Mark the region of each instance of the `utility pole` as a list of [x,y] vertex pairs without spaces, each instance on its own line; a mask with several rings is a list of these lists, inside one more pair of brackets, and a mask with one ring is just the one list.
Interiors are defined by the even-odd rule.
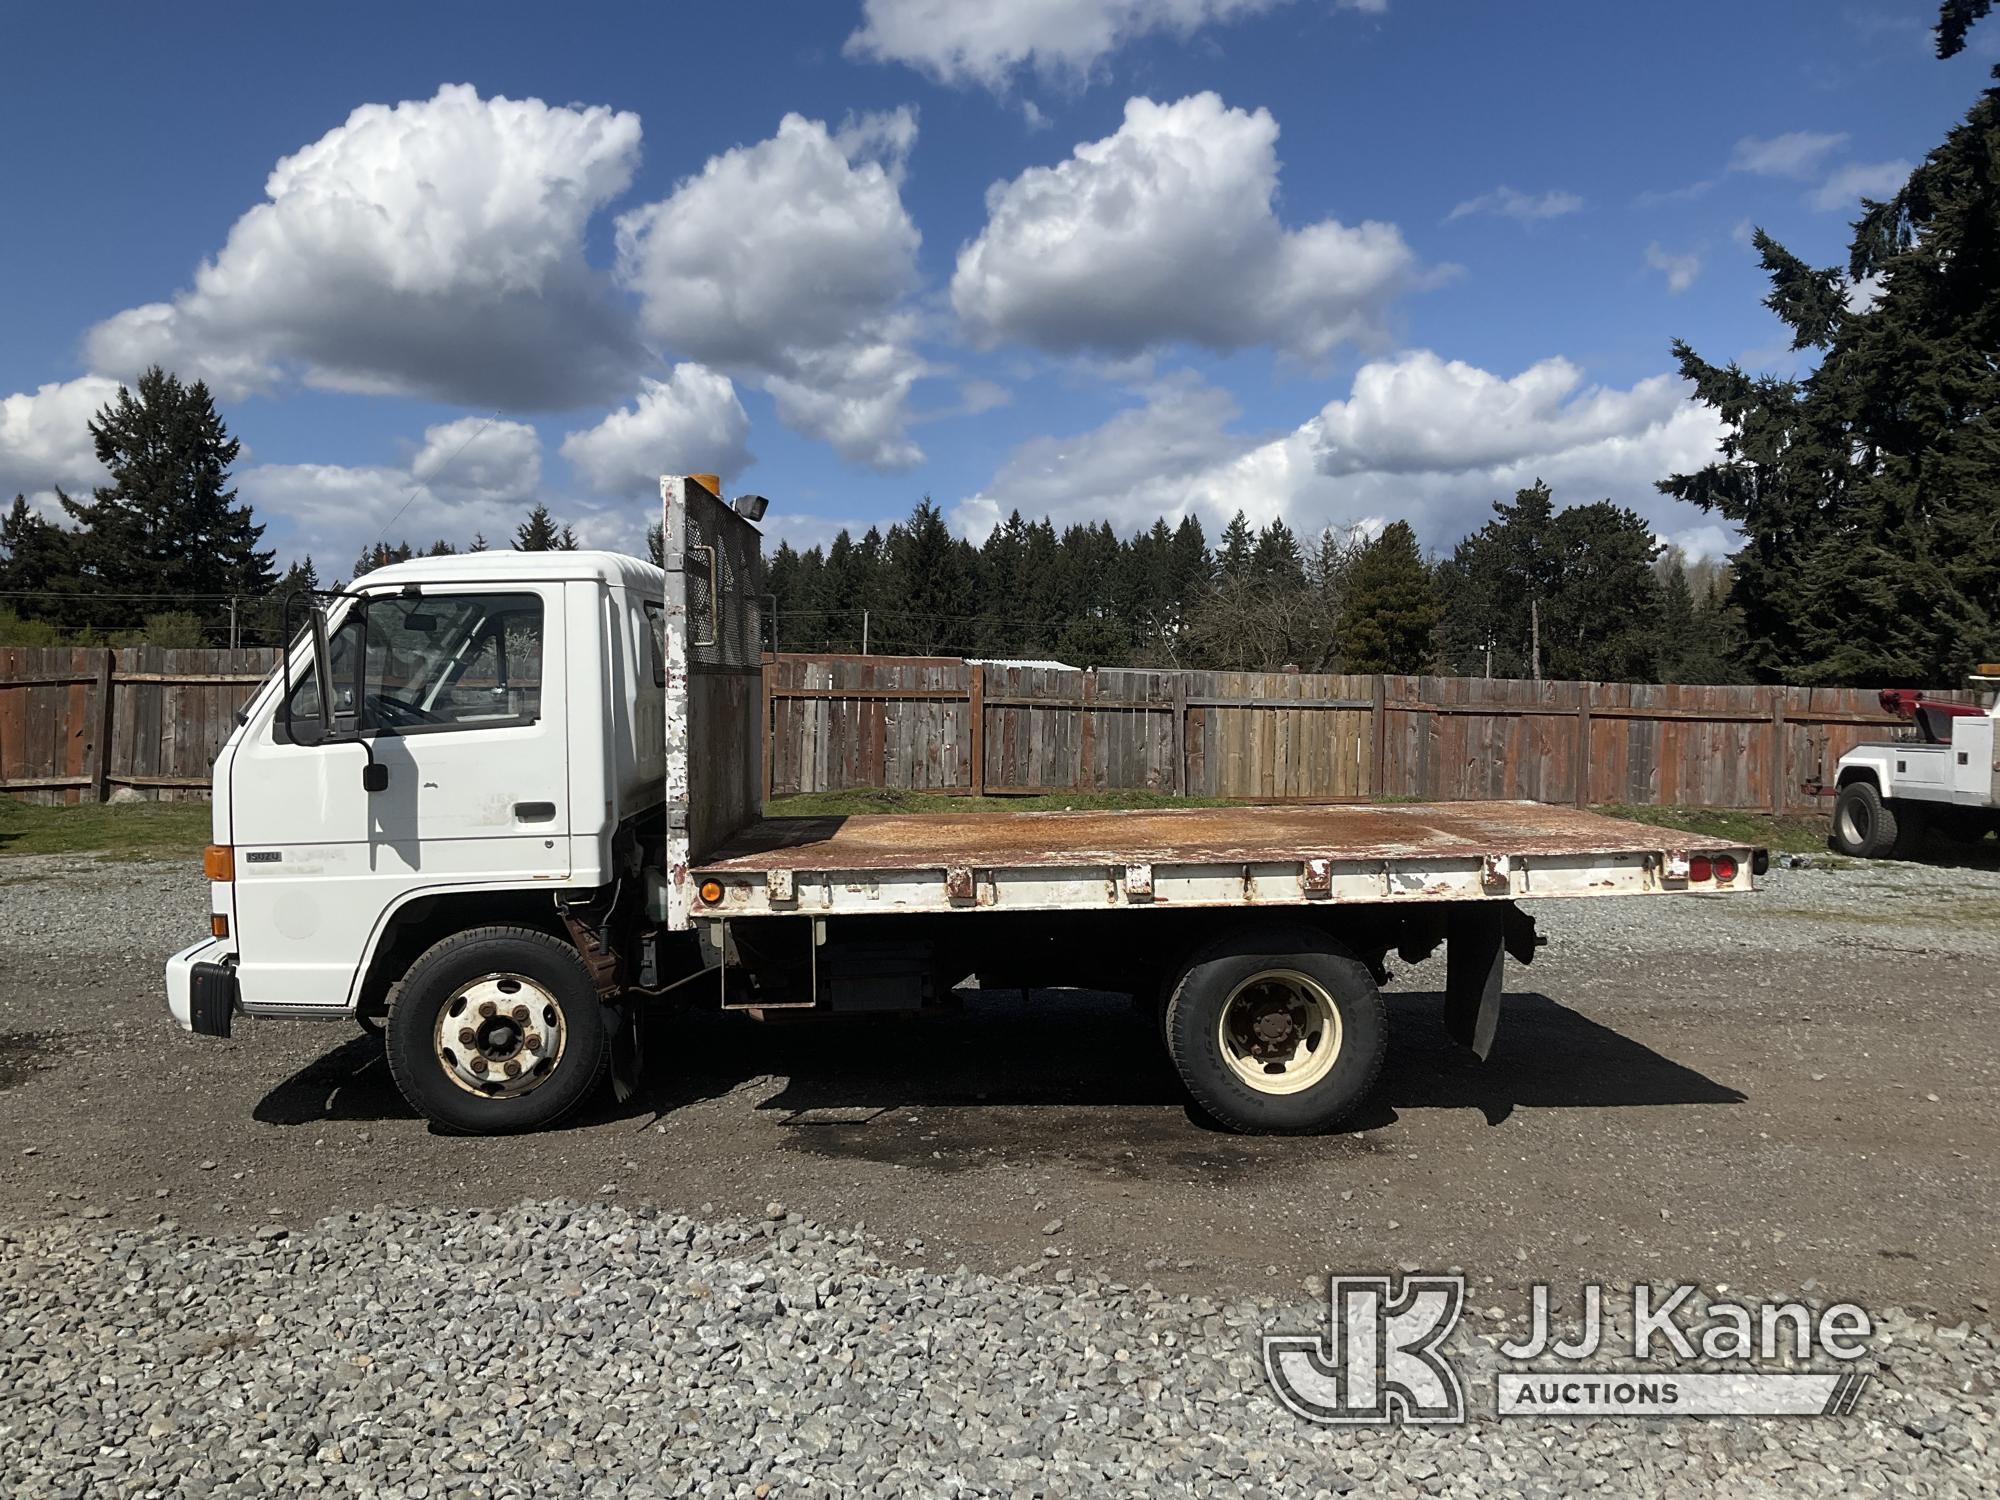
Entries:
[[1489,632],[1484,649],[1484,678],[1489,681],[1492,677],[1492,666],[1493,638]]
[[239,648],[238,609],[237,595],[232,594],[229,599],[228,609],[229,613],[229,647],[233,651]]
[[863,609],[863,624],[861,648],[861,653],[866,656],[869,652],[869,610]]
[[1531,599],[1531,665],[1533,680],[1540,683],[1542,675],[1539,648],[1539,599]]

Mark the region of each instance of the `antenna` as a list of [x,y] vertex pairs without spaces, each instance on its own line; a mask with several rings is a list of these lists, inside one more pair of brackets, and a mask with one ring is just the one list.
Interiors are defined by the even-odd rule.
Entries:
[[379,545],[386,545],[386,534],[405,511],[418,493],[449,469],[470,445],[499,418],[500,412],[496,409],[429,475],[416,480],[396,512],[385,523],[377,540]]

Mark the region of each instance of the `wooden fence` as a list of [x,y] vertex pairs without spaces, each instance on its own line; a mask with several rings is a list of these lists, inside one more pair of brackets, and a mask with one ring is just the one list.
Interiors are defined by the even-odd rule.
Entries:
[[[1419,677],[981,667],[953,658],[784,655],[767,659],[764,675],[765,795],[862,787],[994,795],[1142,789],[1244,801],[1523,798],[1552,802],[1674,804],[1794,812],[1819,808],[1800,786],[1828,771],[1850,745],[1898,726],[1869,690],[1645,685]],[[47,804],[104,800],[122,786],[157,800],[206,796],[210,763],[234,725],[234,714],[276,662],[273,650],[191,651],[146,648],[0,648],[0,792]]]
[[1797,812],[1825,806],[1802,791],[1854,743],[1900,726],[1868,689],[1678,686],[1392,676],[1122,670],[1078,671],[974,665],[954,659],[785,654],[766,664],[766,795],[865,787],[992,795],[1139,789],[1246,801],[1517,798],[1566,803],[1666,804]]
[[211,762],[234,726],[234,714],[276,663],[274,649],[206,650],[0,647],[0,791],[26,801],[58,804],[107,800],[118,788],[130,788],[146,799],[167,800],[207,797]]

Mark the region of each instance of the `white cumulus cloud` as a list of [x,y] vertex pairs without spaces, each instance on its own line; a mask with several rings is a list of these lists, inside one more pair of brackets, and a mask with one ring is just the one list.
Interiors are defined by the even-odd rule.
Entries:
[[[1205,26],[1272,9],[1286,0],[863,0],[863,24],[845,43],[848,56],[907,64],[944,83],[978,83],[999,91],[1016,71],[1029,66],[1045,76],[1075,78],[1086,75],[1093,64],[1136,37],[1157,31],[1184,37]],[[1342,0],[1347,8],[1381,11],[1387,0]]]
[[1143,389],[1139,403],[1092,430],[1066,438],[1037,438],[1019,448],[981,491],[954,511],[954,522],[974,534],[1015,508],[1064,520],[1109,518],[1123,532],[1165,515],[1199,514],[1211,535],[1240,508],[1258,526],[1280,516],[1302,533],[1385,518],[1411,520],[1427,545],[1448,547],[1490,517],[1490,504],[1541,478],[1553,485],[1560,504],[1609,498],[1640,511],[1664,534],[1678,534],[1697,522],[1694,512],[1654,490],[1655,481],[1713,458],[1721,430],[1711,410],[1687,400],[1687,388],[1672,375],[1655,376],[1623,389],[1587,385],[1580,369],[1565,359],[1547,359],[1510,378],[1419,350],[1361,366],[1345,399],[1335,399],[1291,430],[1270,435],[1238,432],[1233,398],[1188,376],[1171,378]]
[[747,446],[749,420],[728,377],[691,362],[676,365],[666,380],[646,379],[635,403],[612,412],[593,427],[566,434],[559,451],[602,496],[649,496],[660,474],[695,472],[734,475],[751,461]]
[[1331,219],[1288,230],[1273,211],[1278,184],[1277,124],[1268,111],[1232,109],[1211,92],[1165,104],[1138,97],[1127,102],[1122,128],[1106,139],[1081,144],[1058,166],[1033,168],[988,190],[986,227],[959,255],[951,287],[952,304],[974,338],[983,345],[1014,339],[1056,352],[1099,351],[1122,355],[1180,339],[1221,351],[1268,343],[1308,360],[1321,358],[1342,341],[1375,341],[1388,303],[1419,280],[1415,256],[1394,225],[1369,222],[1350,227]]
[[94,367],[127,375],[155,361],[206,380],[224,396],[272,387],[292,375],[320,387],[524,409],[559,408],[613,398],[629,385],[640,354],[627,322],[583,257],[585,228],[592,215],[626,189],[637,161],[641,134],[638,115],[598,106],[550,106],[536,99],[481,98],[470,85],[446,85],[432,99],[357,107],[343,124],[274,166],[263,201],[238,219],[217,255],[197,268],[192,286],[171,300],[123,311],[91,331],[87,343]]
[[[404,464],[348,465],[317,463],[257,464],[237,474],[238,493],[253,506],[259,520],[273,524],[271,537],[286,555],[313,553],[322,577],[334,578],[363,547],[379,539],[423,546],[439,538],[463,549],[480,532],[495,546],[505,545],[515,525],[542,495],[541,444],[534,427],[513,421],[468,417],[429,427]],[[555,504],[560,520],[577,519]]]
[[704,364],[759,378],[775,397],[781,418],[804,433],[828,441],[849,461],[887,469],[909,467],[922,457],[905,432],[905,397],[928,367],[914,349],[915,317],[904,305],[917,286],[918,231],[901,201],[900,180],[917,125],[910,110],[866,117],[838,131],[795,114],[785,116],[773,138],[716,155],[665,199],[618,218],[618,277],[639,296],[642,328],[651,339]]
[[108,478],[98,462],[88,425],[99,409],[117,397],[118,382],[90,374],[71,381],[46,383],[33,392],[15,393],[0,399],[0,508],[7,506],[17,492],[26,494],[46,512],[53,504],[53,492],[58,486],[76,496]]

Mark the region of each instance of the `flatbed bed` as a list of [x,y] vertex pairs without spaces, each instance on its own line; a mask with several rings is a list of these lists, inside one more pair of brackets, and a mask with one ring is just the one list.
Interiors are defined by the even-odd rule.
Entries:
[[744,916],[939,910],[1043,910],[1128,904],[1208,906],[1511,899],[1751,888],[1755,851],[1716,840],[1573,809],[1525,801],[1432,804],[1242,806],[1130,811],[904,814],[765,819],[745,826],[691,868],[695,916]]

